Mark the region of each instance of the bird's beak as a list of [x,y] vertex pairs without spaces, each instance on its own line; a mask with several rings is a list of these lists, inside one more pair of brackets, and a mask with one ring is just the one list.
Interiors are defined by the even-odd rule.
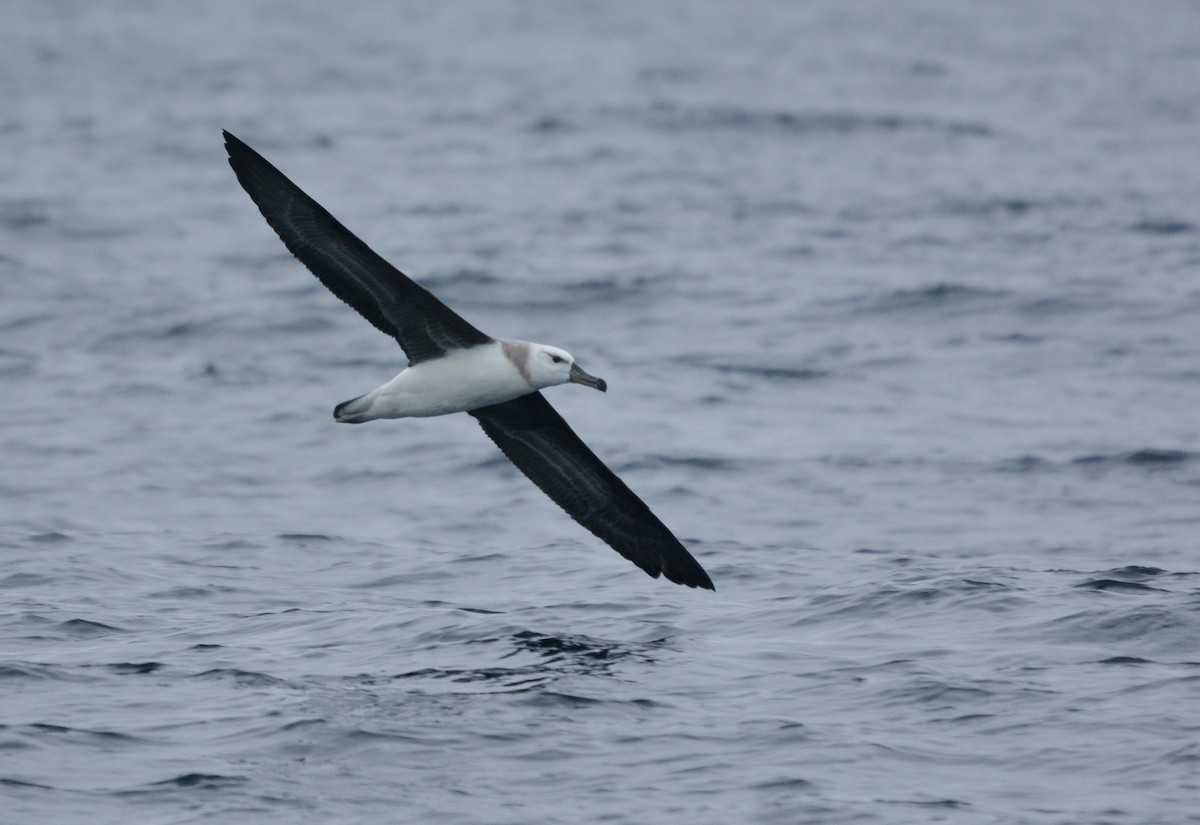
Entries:
[[606,382],[602,379],[593,376],[584,371],[576,364],[572,364],[569,376],[569,381],[575,383],[594,388],[602,392],[606,392],[607,388]]

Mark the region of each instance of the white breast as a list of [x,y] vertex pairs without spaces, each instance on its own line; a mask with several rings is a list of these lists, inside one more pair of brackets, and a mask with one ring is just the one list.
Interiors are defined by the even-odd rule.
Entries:
[[375,392],[370,408],[371,418],[426,417],[465,411],[506,401],[530,393],[535,389],[506,355],[498,341],[489,344],[449,352],[446,356],[409,367]]

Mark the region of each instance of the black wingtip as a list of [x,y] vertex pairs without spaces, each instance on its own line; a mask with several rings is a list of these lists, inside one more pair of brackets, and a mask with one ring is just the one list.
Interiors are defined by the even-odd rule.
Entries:
[[222,134],[224,139],[224,143],[229,159],[230,164],[237,168],[235,163],[239,158],[254,157],[261,159],[261,156],[244,142],[228,131],[223,129]]
[[704,589],[715,592],[716,588],[706,571],[696,562],[688,556],[694,566],[681,576],[676,571],[675,575],[668,573],[667,576],[673,582],[692,588]]
[[233,167],[244,187],[246,184],[242,177],[243,171],[253,168],[255,164],[264,165],[269,168],[277,174],[281,174],[259,153],[243,141],[228,131],[223,129],[224,145],[226,149],[229,163]]
[[227,160],[245,189],[249,192],[246,175],[248,166],[256,158],[261,159],[260,155],[229,131],[223,129],[224,144],[227,154]]
[[658,567],[649,567],[641,565],[645,571],[655,578],[661,575],[673,583],[692,588],[706,589],[715,592],[715,586],[708,574],[701,565],[672,534],[670,538],[672,546],[657,558]]

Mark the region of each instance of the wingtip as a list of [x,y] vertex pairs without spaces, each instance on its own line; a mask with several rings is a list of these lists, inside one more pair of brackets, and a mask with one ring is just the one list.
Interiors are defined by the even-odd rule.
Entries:
[[242,141],[230,132],[222,128],[222,133],[224,140],[224,145],[231,159],[237,153],[249,150],[249,147]]
[[[665,569],[661,571],[666,578],[675,583],[691,588],[705,589],[715,592],[716,588],[707,572],[689,554],[688,559],[690,563],[685,570],[675,570]],[[655,579],[659,574],[654,574]]]

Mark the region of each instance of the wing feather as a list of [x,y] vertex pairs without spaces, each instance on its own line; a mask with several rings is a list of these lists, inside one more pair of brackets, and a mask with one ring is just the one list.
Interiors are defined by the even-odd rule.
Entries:
[[258,153],[230,133],[224,132],[230,164],[242,185],[289,250],[336,296],[351,306],[378,329],[396,339],[407,354],[410,365],[443,356],[450,349],[466,348],[493,341],[426,290],[383,259]]
[[653,512],[587,446],[541,394],[537,392],[503,403],[470,411],[490,438],[513,463],[570,516],[652,577],[665,575],[668,580],[691,587],[715,589],[708,574]]

